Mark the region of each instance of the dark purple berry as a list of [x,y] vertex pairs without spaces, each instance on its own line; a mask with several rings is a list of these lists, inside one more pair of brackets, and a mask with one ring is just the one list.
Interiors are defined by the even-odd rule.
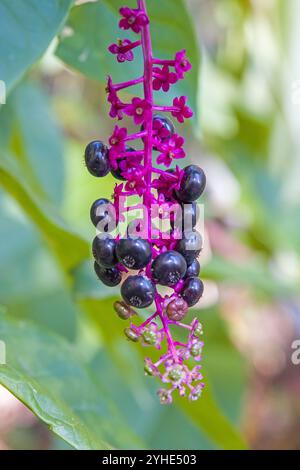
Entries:
[[205,188],[206,182],[206,178],[205,174],[201,168],[195,165],[190,165],[185,168],[183,177],[181,183],[180,189],[175,191],[177,197],[180,201],[185,202],[191,202],[196,200],[200,197],[203,192]]
[[154,299],[155,293],[155,287],[151,280],[143,276],[139,275],[130,276],[126,279],[122,285],[121,290],[121,294],[125,302],[130,305],[136,308],[145,308],[151,305]]
[[183,256],[179,253],[175,251],[168,251],[161,254],[153,261],[152,268],[153,279],[160,284],[166,286],[170,286],[174,285],[184,277],[187,268],[187,264]]
[[150,243],[146,240],[139,238],[127,238],[119,240],[117,245],[116,250],[117,257],[120,263],[121,263],[129,269],[138,270],[144,268],[151,260],[152,255],[152,251]]
[[184,318],[187,313],[188,309],[188,306],[185,300],[181,298],[178,298],[173,300],[167,305],[166,312],[169,319],[175,321],[180,321]]
[[85,150],[85,162],[88,170],[93,176],[98,177],[104,177],[109,173],[110,169],[109,159],[108,154],[109,153],[108,148],[103,142],[99,141],[94,141],[89,143]]
[[98,277],[102,282],[104,284],[110,287],[114,287],[121,283],[122,277],[120,271],[116,268],[105,268],[101,266],[95,261],[94,266],[95,272]]
[[200,279],[195,277],[187,278],[183,286],[181,293],[182,298],[185,300],[189,307],[191,307],[198,303],[203,294],[204,288],[203,283]]
[[95,201],[92,206],[90,210],[90,217],[92,222],[97,229],[102,232],[110,232],[115,229],[116,217],[115,210],[113,205],[108,199],[102,198]]
[[200,234],[196,231],[192,231],[185,233],[183,238],[177,242],[176,246],[176,250],[184,257],[186,261],[188,266],[198,257],[202,248],[202,238]]
[[200,265],[197,259],[193,259],[195,260],[188,266],[186,273],[185,278],[192,277],[198,277],[200,273]]
[[[115,178],[119,180],[123,181],[127,180],[122,176],[122,164],[126,161],[127,157],[125,157],[117,160],[117,164],[118,168],[116,169],[111,168],[111,173]],[[126,147],[126,152],[133,152],[136,150],[131,147],[127,146]]]
[[107,236],[103,237],[96,236],[93,242],[92,249],[93,255],[98,264],[104,267],[109,268],[114,267],[118,262],[116,255],[116,240],[112,239]]

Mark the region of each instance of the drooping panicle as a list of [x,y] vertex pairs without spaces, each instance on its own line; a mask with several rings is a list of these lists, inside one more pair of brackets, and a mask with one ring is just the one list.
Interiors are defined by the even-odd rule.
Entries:
[[[189,307],[195,305],[203,295],[203,282],[198,278],[200,266],[197,260],[202,246],[193,246],[202,238],[195,230],[198,215],[195,201],[203,192],[206,180],[202,169],[194,165],[183,168],[173,164],[185,158],[184,139],[177,132],[172,121],[172,117],[181,123],[193,116],[193,112],[188,105],[186,96],[177,96],[166,107],[155,102],[155,92],[161,90],[166,93],[192,69],[184,48],[176,52],[173,58],[158,58],[153,56],[150,31],[150,23],[145,0],[137,0],[135,8],[125,6],[120,9],[119,29],[134,33],[133,38],[116,39],[107,49],[121,63],[134,61],[136,49],[143,51],[144,69],[139,77],[122,83],[114,83],[112,77],[108,76],[106,89],[110,117],[119,120],[129,119],[139,128],[131,135],[126,126],[116,124],[108,140],[108,146],[99,141],[94,141],[87,147],[85,158],[89,171],[97,177],[105,176],[109,171],[120,182],[115,185],[111,201],[102,198],[94,202],[91,211],[91,219],[99,232],[93,243],[96,273],[100,281],[109,286],[121,285],[122,300],[113,305],[120,319],[132,321],[124,331],[128,340],[140,342],[142,346],[164,351],[158,360],[145,359],[145,374],[159,378],[165,386],[157,392],[162,404],[172,403],[173,392],[178,391],[180,396],[187,396],[191,400],[199,399],[204,386],[199,364],[189,367],[187,360],[200,361],[203,347],[201,323],[195,318],[190,324],[184,323]],[[137,209],[144,211],[142,216],[126,224],[126,216]],[[176,340],[176,328],[185,331],[186,342]],[[141,308],[150,310],[146,320],[140,321],[138,312]],[[120,92],[127,89],[132,98],[125,102],[120,97]],[[190,214],[188,234],[184,234],[185,214]],[[132,205],[126,202],[133,196],[139,196],[141,203]],[[133,91],[141,84],[143,88],[143,96],[136,96]],[[166,229],[161,226],[168,219],[171,226]],[[122,223],[126,227],[124,232],[117,231]],[[183,211],[185,203],[189,203],[189,210]],[[192,240],[194,244],[190,250],[189,244]],[[162,291],[167,285],[168,293]],[[154,159],[159,167],[154,167]]]

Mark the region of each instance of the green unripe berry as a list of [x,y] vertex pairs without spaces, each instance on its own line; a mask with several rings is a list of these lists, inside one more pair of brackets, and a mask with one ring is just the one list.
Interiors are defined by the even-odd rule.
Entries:
[[148,376],[152,376],[154,375],[154,371],[152,367],[150,366],[152,365],[146,364],[144,367],[145,374],[150,375]]
[[145,343],[151,345],[155,345],[157,340],[157,336],[155,332],[151,330],[148,330],[144,332],[142,336]]
[[200,355],[202,351],[202,348],[201,343],[195,343],[191,348],[191,350],[190,351],[192,356],[195,357]]
[[199,324],[194,331],[194,336],[199,337],[204,334],[203,333],[202,325]]
[[174,366],[169,372],[169,378],[173,381],[178,381],[182,378],[183,374],[183,371],[182,366],[178,365],[176,366]]

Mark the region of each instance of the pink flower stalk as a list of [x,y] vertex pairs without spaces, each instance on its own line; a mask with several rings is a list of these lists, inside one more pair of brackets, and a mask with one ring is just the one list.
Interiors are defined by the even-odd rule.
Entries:
[[117,93],[117,92],[113,84],[111,77],[109,75],[107,83],[106,90],[106,91],[108,95],[107,99],[111,106],[110,110],[109,115],[112,119],[117,117],[120,121],[123,117],[123,109],[124,107],[122,103],[119,99]]
[[122,174],[127,181],[125,188],[127,191],[131,191],[133,195],[134,194],[134,190],[139,196],[141,196],[145,193],[146,189],[147,188],[146,183],[143,178],[144,174],[143,170],[135,168],[131,168],[126,171]]
[[184,73],[188,72],[192,67],[190,63],[186,57],[186,50],[182,50],[176,53],[175,58],[175,68],[177,75],[178,79],[184,79]]
[[171,134],[170,130],[165,127],[164,126],[161,120],[155,119],[154,118],[153,125],[153,140],[155,140],[155,142],[156,146],[160,144],[162,142],[166,140],[171,137],[172,134]]
[[193,115],[193,111],[186,105],[187,97],[185,96],[181,96],[180,98],[176,98],[173,100],[173,104],[174,108],[178,108],[172,111],[171,115],[177,119],[179,123],[183,123],[185,119],[191,118]]
[[135,125],[139,125],[148,120],[151,115],[151,104],[148,100],[135,97],[134,99],[133,97],[131,104],[126,106],[124,109],[124,113],[128,115],[128,116],[132,116],[134,121]]
[[183,159],[186,155],[182,147],[184,143],[184,138],[176,134],[175,134],[165,143],[161,144],[159,148],[160,154],[157,158],[157,164],[163,164],[167,167],[169,167],[174,159]]
[[139,42],[141,41],[133,42],[128,39],[123,39],[125,40],[119,40],[118,43],[111,44],[108,48],[108,49],[112,54],[117,55],[117,62],[122,63],[126,61],[133,61],[134,57],[132,50],[136,47],[142,43]]
[[126,30],[131,29],[136,33],[140,33],[143,27],[147,25],[149,21],[147,14],[141,9],[131,9],[127,7],[120,8],[120,13],[123,17],[119,23],[119,27]]
[[172,198],[175,191],[180,189],[181,181],[184,174],[183,169],[182,171],[177,165],[175,169],[172,173],[164,172],[161,173],[158,179],[153,180],[153,188],[157,189],[160,193],[164,194],[168,198]]
[[169,91],[170,87],[170,85],[175,84],[178,80],[178,78],[175,72],[170,72],[169,66],[165,65],[161,69],[157,67],[153,67],[153,76],[155,77],[153,81],[153,89],[155,90],[159,90],[161,89],[165,92]]
[[120,128],[116,125],[113,133],[109,139],[110,144],[114,149],[115,150],[119,152],[124,152],[125,150],[125,140],[127,136],[127,128]]
[[[96,200],[91,209],[91,219],[95,226],[104,219],[110,222],[114,211],[117,224],[126,220],[125,215],[138,207],[143,209],[143,217],[130,222],[126,229],[126,234],[116,234],[114,243],[107,237],[98,244],[106,243],[104,252],[108,255],[103,259],[103,250],[97,251],[98,242],[94,246],[95,268],[97,276],[105,285],[114,286],[121,284],[122,302],[117,302],[114,306],[119,318],[135,320],[124,331],[128,339],[150,348],[154,348],[161,351],[159,359],[153,362],[148,356],[145,360],[144,374],[157,377],[166,387],[158,390],[159,401],[164,404],[172,404],[174,391],[192,401],[200,397],[204,387],[200,364],[187,366],[186,361],[201,361],[203,343],[202,338],[203,330],[198,320],[194,319],[191,324],[182,323],[189,307],[196,305],[203,292],[203,285],[197,275],[197,249],[192,254],[186,253],[181,231],[175,224],[185,202],[193,202],[202,194],[205,184],[205,176],[202,170],[194,165],[190,165],[183,169],[178,166],[165,170],[153,167],[153,150],[158,152],[157,163],[169,168],[175,160],[183,159],[186,155],[183,147],[184,139],[174,131],[174,124],[164,115],[170,113],[180,124],[194,115],[187,105],[187,96],[176,97],[168,107],[155,104],[154,92],[158,90],[166,92],[192,68],[184,49],[176,53],[175,58],[169,60],[153,58],[149,21],[144,0],[137,0],[137,8],[121,7],[119,27],[140,34],[140,39],[135,42],[125,39],[110,45],[108,49],[121,63],[134,60],[133,50],[141,45],[144,59],[144,68],[140,77],[115,85],[109,75],[106,89],[110,106],[109,116],[121,120],[127,115],[139,129],[133,134],[129,134],[127,128],[116,125],[109,139],[110,148],[98,141],[88,144],[85,155],[87,168],[95,176],[104,176],[110,171],[117,179],[124,180],[115,186],[110,204],[114,210],[104,210],[102,204],[109,202],[105,199]],[[133,87],[143,83],[143,97],[134,96],[129,104],[122,102],[118,95],[120,90]],[[142,322],[134,309],[152,307],[147,319]],[[143,204],[131,205],[127,203],[127,197],[140,196]],[[176,329],[185,331],[185,340],[176,340]],[[169,293],[162,294],[158,286],[169,286]],[[160,228],[170,216],[170,229]],[[195,265],[195,274],[188,274],[191,263]],[[101,231],[112,232],[108,222]]]

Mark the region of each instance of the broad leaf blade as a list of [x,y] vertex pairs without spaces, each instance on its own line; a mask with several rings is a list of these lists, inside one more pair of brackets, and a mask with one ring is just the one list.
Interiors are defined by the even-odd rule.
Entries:
[[0,162],[0,184],[19,204],[32,221],[37,225],[42,235],[53,251],[58,257],[66,270],[71,269],[84,259],[89,256],[89,250],[88,243],[70,230],[62,220],[58,217],[53,208],[46,205],[42,205],[33,194],[24,181],[14,158],[7,155],[1,155]]
[[10,90],[27,70],[42,54],[46,49],[53,38],[57,34],[65,20],[73,0],[28,0],[25,2],[21,0],[2,0],[0,4],[0,79],[6,83],[7,90]]
[[104,391],[100,387],[100,381],[94,382],[90,370],[83,364],[75,349],[67,342],[59,337],[25,321],[19,322],[11,319],[8,314],[0,313],[0,339],[5,342],[7,365],[0,365],[0,383],[10,390],[13,394],[23,402],[57,434],[77,449],[107,449],[113,446],[131,447],[140,445],[139,439],[131,435],[119,419],[120,414]]

